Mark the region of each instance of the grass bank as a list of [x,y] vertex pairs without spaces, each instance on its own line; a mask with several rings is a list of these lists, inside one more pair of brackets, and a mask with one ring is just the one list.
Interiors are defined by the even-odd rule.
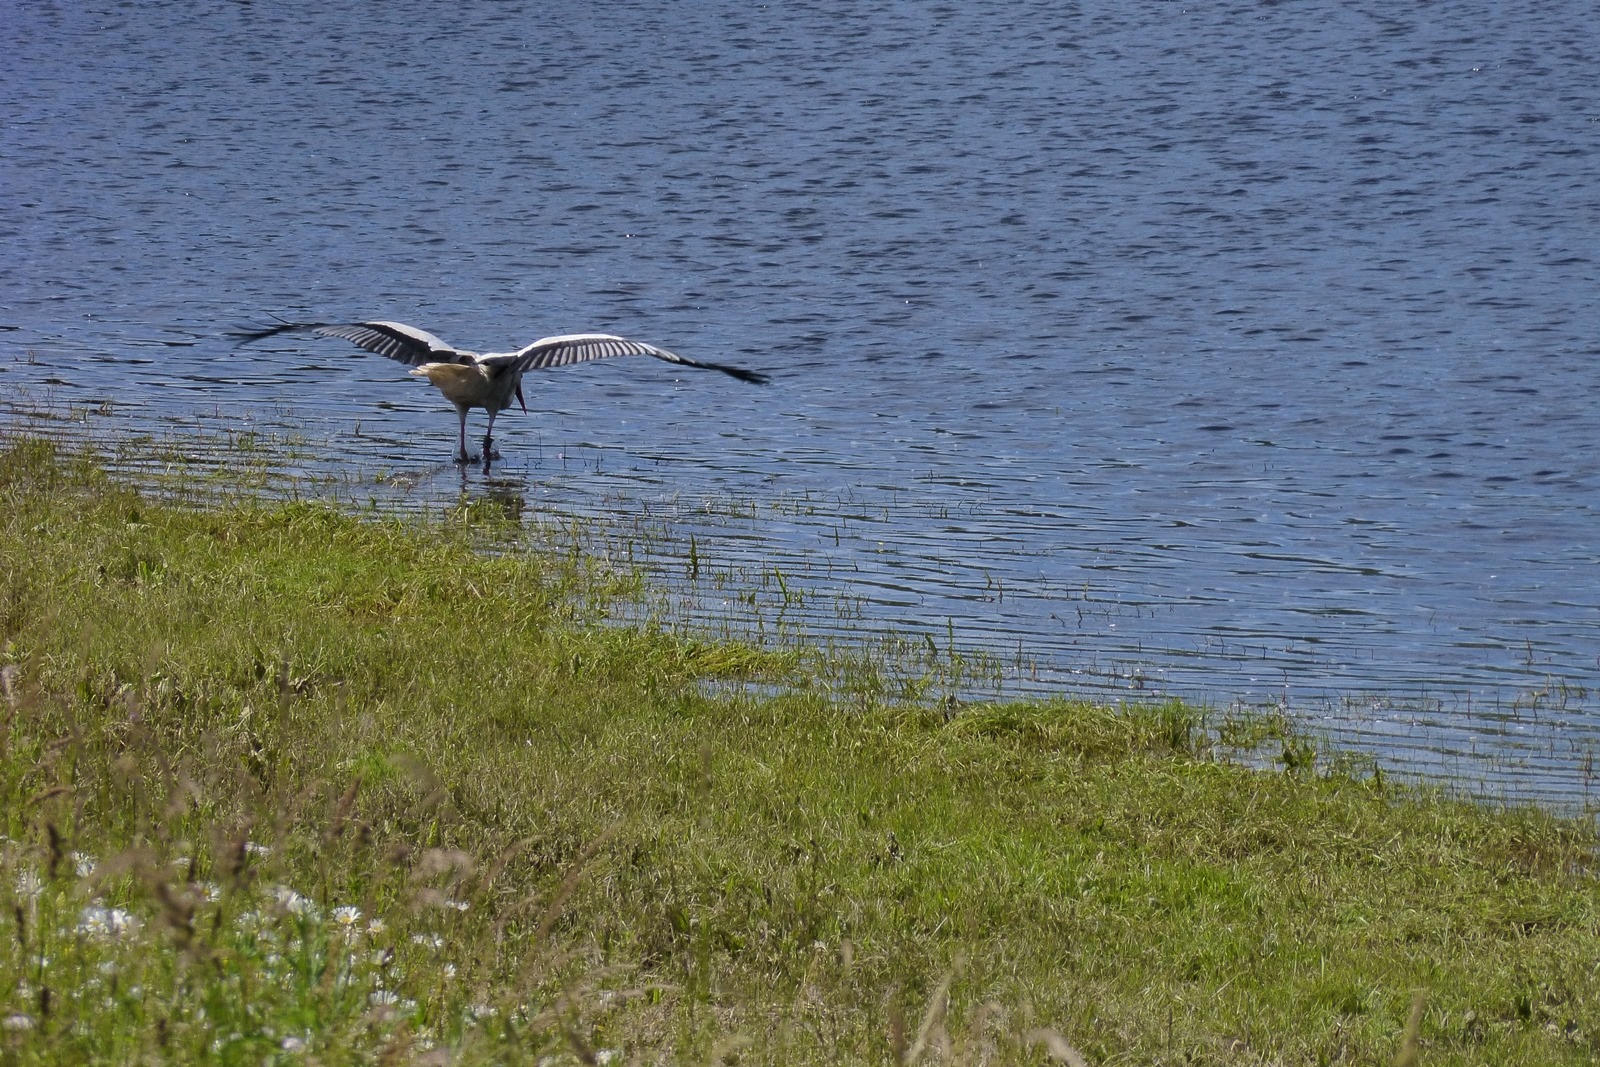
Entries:
[[635,583],[573,553],[482,552],[516,534],[493,514],[425,522],[351,517],[317,505],[245,503],[191,510],[155,503],[106,478],[92,462],[27,438],[0,445],[0,906],[0,1062],[9,1063],[845,1063],[1592,1063],[1600,1053],[1600,891],[1594,826],[1527,810],[1499,812],[1371,779],[1316,772],[1303,758],[1272,774],[1212,759],[1192,708],[1115,711],[1069,701],[927,710],[864,694],[841,708],[811,681],[806,657],[606,623],[608,605]]

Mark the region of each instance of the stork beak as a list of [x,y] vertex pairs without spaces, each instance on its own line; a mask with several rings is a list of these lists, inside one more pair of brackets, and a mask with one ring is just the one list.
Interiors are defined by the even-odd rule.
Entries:
[[516,388],[515,395],[524,414],[528,412],[527,411],[521,387],[519,382]]

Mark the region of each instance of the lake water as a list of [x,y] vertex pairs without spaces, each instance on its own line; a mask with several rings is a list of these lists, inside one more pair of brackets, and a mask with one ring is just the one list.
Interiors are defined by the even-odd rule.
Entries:
[[[337,492],[407,503],[509,495],[534,514],[608,517],[656,530],[638,550],[688,616],[722,624],[776,604],[816,638],[891,634],[1008,663],[999,690],[1278,706],[1398,771],[1448,776],[1489,793],[1594,807],[1600,746],[1600,269],[1600,30],[1578,5],[1002,2],[513,4],[4,2],[8,59],[0,71],[0,399],[11,419],[70,412],[105,435],[241,430],[313,443],[304,471],[339,474]],[[241,350],[224,331],[276,315],[331,321],[396,318],[469,348],[507,350],[544,334],[601,329],[773,375],[765,390],[640,359],[566,369],[528,381],[532,415],[502,418],[494,473],[453,467],[454,412],[400,366],[335,340],[283,337]]]

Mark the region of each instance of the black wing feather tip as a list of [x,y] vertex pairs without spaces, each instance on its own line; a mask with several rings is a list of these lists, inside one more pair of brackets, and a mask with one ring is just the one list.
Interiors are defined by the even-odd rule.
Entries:
[[670,353],[667,358],[672,362],[691,367],[718,371],[742,381],[754,384],[769,384],[770,378],[765,374],[736,366],[690,359]]
[[761,373],[734,366],[700,362],[695,365],[706,368],[716,370],[748,383],[761,385],[770,384],[770,377]]
[[257,326],[243,327],[230,331],[228,335],[238,339],[242,344],[261,340],[291,331],[313,329],[324,325],[320,323],[305,323],[279,319],[276,323],[266,326]]

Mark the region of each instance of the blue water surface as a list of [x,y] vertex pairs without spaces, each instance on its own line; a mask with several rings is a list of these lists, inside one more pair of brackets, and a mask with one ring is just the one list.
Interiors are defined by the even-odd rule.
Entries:
[[[403,503],[512,492],[537,514],[648,518],[669,534],[643,550],[688,617],[727,622],[748,604],[720,574],[754,582],[817,635],[847,639],[892,632],[1006,661],[1000,690],[1279,706],[1385,765],[1560,804],[1591,804],[1600,739],[1600,417],[1595,400],[1600,337],[1597,23],[1574,5],[1034,2],[439,4],[5,2],[0,101],[0,401],[12,420],[65,411],[109,435],[244,429],[317,443],[306,470],[359,472],[337,483],[354,496],[401,484]],[[532,413],[496,424],[504,461],[490,474],[453,467],[454,414],[399,366],[336,341],[288,336],[242,348],[225,331],[275,315],[333,321],[397,318],[476,350],[514,348],[540,335],[600,329],[773,375],[766,390],[641,359],[566,369],[528,382]]]

